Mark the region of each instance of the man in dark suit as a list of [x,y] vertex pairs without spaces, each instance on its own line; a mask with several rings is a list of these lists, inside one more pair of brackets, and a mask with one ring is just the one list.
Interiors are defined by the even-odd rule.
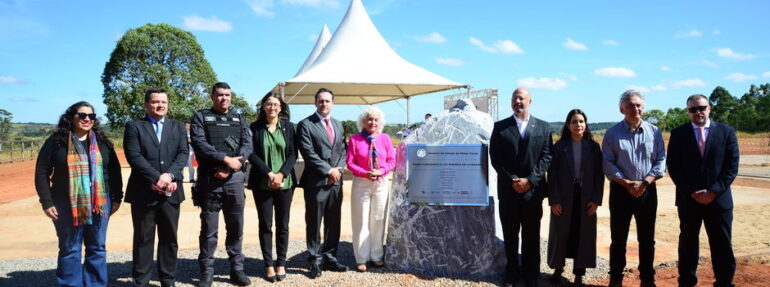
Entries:
[[739,150],[735,131],[732,127],[709,120],[710,107],[708,99],[704,95],[696,94],[687,98],[687,109],[691,122],[672,130],[668,150],[668,158],[667,163],[670,175],[676,186],[676,203],[680,221],[679,252],[679,286],[695,286],[697,282],[696,270],[699,256],[699,237],[701,224],[704,224],[708,236],[712,259],[713,270],[716,280],[713,286],[734,286],[733,279],[736,269],[736,265],[731,243],[731,231],[733,215],[733,203],[730,185],[737,175],[739,164]]
[[[536,286],[540,271],[540,223],[542,215],[542,200],[546,192],[546,182],[544,176],[550,165],[552,140],[550,127],[548,123],[530,115],[528,108],[532,101],[529,91],[523,88],[519,88],[514,91],[512,98],[512,107],[514,115],[495,123],[491,136],[489,150],[491,162],[498,175],[497,185],[499,205],[499,213],[503,231],[507,261],[505,280],[505,286],[514,286],[518,280],[523,280],[526,286]],[[521,256],[521,264],[519,264],[518,238],[520,228],[522,241]]]
[[[304,190],[307,245],[309,255],[308,260],[310,264],[310,278],[318,278],[321,274],[321,269],[335,271],[347,271],[349,268],[337,262],[336,255],[340,234],[342,194],[342,171],[345,165],[346,151],[346,144],[343,126],[338,120],[330,117],[334,96],[330,90],[321,88],[316,92],[315,99],[316,112],[298,123],[297,128],[297,146],[304,160],[304,168],[300,181],[300,185]],[[322,219],[324,223],[324,243],[321,245],[320,230]]]
[[183,177],[182,172],[188,152],[184,127],[182,123],[165,117],[168,111],[168,95],[164,89],[150,89],[145,94],[144,106],[148,114],[143,118],[126,123],[124,139],[124,148],[126,157],[132,169],[126,190],[126,202],[131,203],[131,211],[134,230],[133,241],[133,257],[132,274],[135,286],[147,286],[150,280],[153,256],[156,225],[158,230],[158,273],[162,286],[174,286],[177,255],[177,229],[181,203],[185,198],[181,182]]

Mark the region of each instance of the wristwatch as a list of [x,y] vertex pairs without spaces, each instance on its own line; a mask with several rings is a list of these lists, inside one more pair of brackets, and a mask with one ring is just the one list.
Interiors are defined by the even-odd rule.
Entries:
[[642,183],[644,186],[648,186],[652,183],[650,182],[645,179],[644,180],[643,178]]

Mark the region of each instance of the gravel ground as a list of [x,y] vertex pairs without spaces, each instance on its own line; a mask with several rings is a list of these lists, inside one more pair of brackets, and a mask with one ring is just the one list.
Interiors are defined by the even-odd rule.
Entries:
[[[371,268],[365,273],[351,271],[342,273],[325,271],[319,279],[309,279],[304,240],[291,240],[289,244],[286,280],[273,284],[283,286],[490,286],[498,286],[502,283],[501,276],[475,277],[461,276],[445,276],[439,277],[428,274],[420,274],[388,267],[382,268]],[[55,286],[56,258],[21,258],[9,260],[0,261],[0,286]],[[108,252],[108,267],[110,279],[110,286],[131,286],[131,252]],[[177,277],[177,286],[196,286],[198,281],[197,250],[181,250],[179,254]],[[260,250],[258,246],[245,246],[244,251],[247,257],[245,264],[245,271],[252,280],[252,286],[268,286],[273,285],[263,279],[264,273]],[[214,286],[232,286],[229,282],[229,263],[221,242],[220,247],[216,254]],[[338,255],[339,261],[353,269],[355,265],[350,238],[342,238]],[[597,268],[587,269],[586,280],[606,278],[609,263],[601,258],[597,258]],[[543,262],[541,268],[541,286],[551,286],[545,278],[553,271],[545,265],[546,246],[544,241],[541,247]],[[570,259],[568,261],[565,276],[572,280]],[[151,285],[159,286],[156,275]],[[562,285],[567,286],[565,281]]]

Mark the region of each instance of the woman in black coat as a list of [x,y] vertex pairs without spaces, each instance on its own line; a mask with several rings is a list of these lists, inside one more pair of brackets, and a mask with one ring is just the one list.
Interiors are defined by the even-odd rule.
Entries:
[[[101,129],[92,105],[86,102],[77,102],[69,107],[60,117],[56,130],[44,143],[37,158],[35,174],[35,186],[45,215],[53,220],[59,244],[56,278],[59,286],[106,286],[108,281],[106,258],[106,233],[109,217],[118,210],[123,196],[122,185],[121,167],[111,142]],[[85,244],[85,261],[81,263],[81,250]]]
[[[295,132],[294,126],[289,120],[289,114],[288,105],[279,96],[269,93],[261,99],[257,120],[250,125],[253,137],[253,153],[249,156],[249,160],[252,165],[249,176],[248,187],[252,189],[258,211],[259,227],[259,237],[266,273],[266,279],[271,282],[284,280],[286,276],[285,266],[288,243],[290,209],[294,190],[297,180],[293,169],[297,159],[297,151],[294,144]],[[276,249],[277,261],[272,260],[272,232],[273,210],[275,210],[276,234]]]
[[602,171],[602,155],[599,144],[594,141],[588,126],[586,114],[578,109],[573,109],[568,114],[561,132],[561,137],[552,150],[552,159],[548,174],[548,195],[551,211],[548,245],[548,265],[556,270],[550,279],[556,284],[563,280],[562,274],[565,266],[565,258],[573,258],[573,272],[575,276],[574,286],[582,286],[582,277],[585,273],[585,269],[596,267],[596,228],[597,222],[596,211],[602,202],[604,182],[604,175]]

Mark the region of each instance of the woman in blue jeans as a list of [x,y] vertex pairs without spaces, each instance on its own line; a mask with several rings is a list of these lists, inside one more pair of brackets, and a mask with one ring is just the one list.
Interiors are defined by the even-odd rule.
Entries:
[[[92,105],[81,101],[70,106],[60,118],[54,133],[47,139],[41,149],[37,159],[35,175],[35,184],[45,215],[52,219],[57,233],[59,245],[57,268],[57,282],[59,286],[106,286],[108,278],[107,273],[105,240],[109,217],[118,210],[123,195],[120,165],[111,142],[101,129]],[[81,250],[85,245],[85,261],[81,261]]]

